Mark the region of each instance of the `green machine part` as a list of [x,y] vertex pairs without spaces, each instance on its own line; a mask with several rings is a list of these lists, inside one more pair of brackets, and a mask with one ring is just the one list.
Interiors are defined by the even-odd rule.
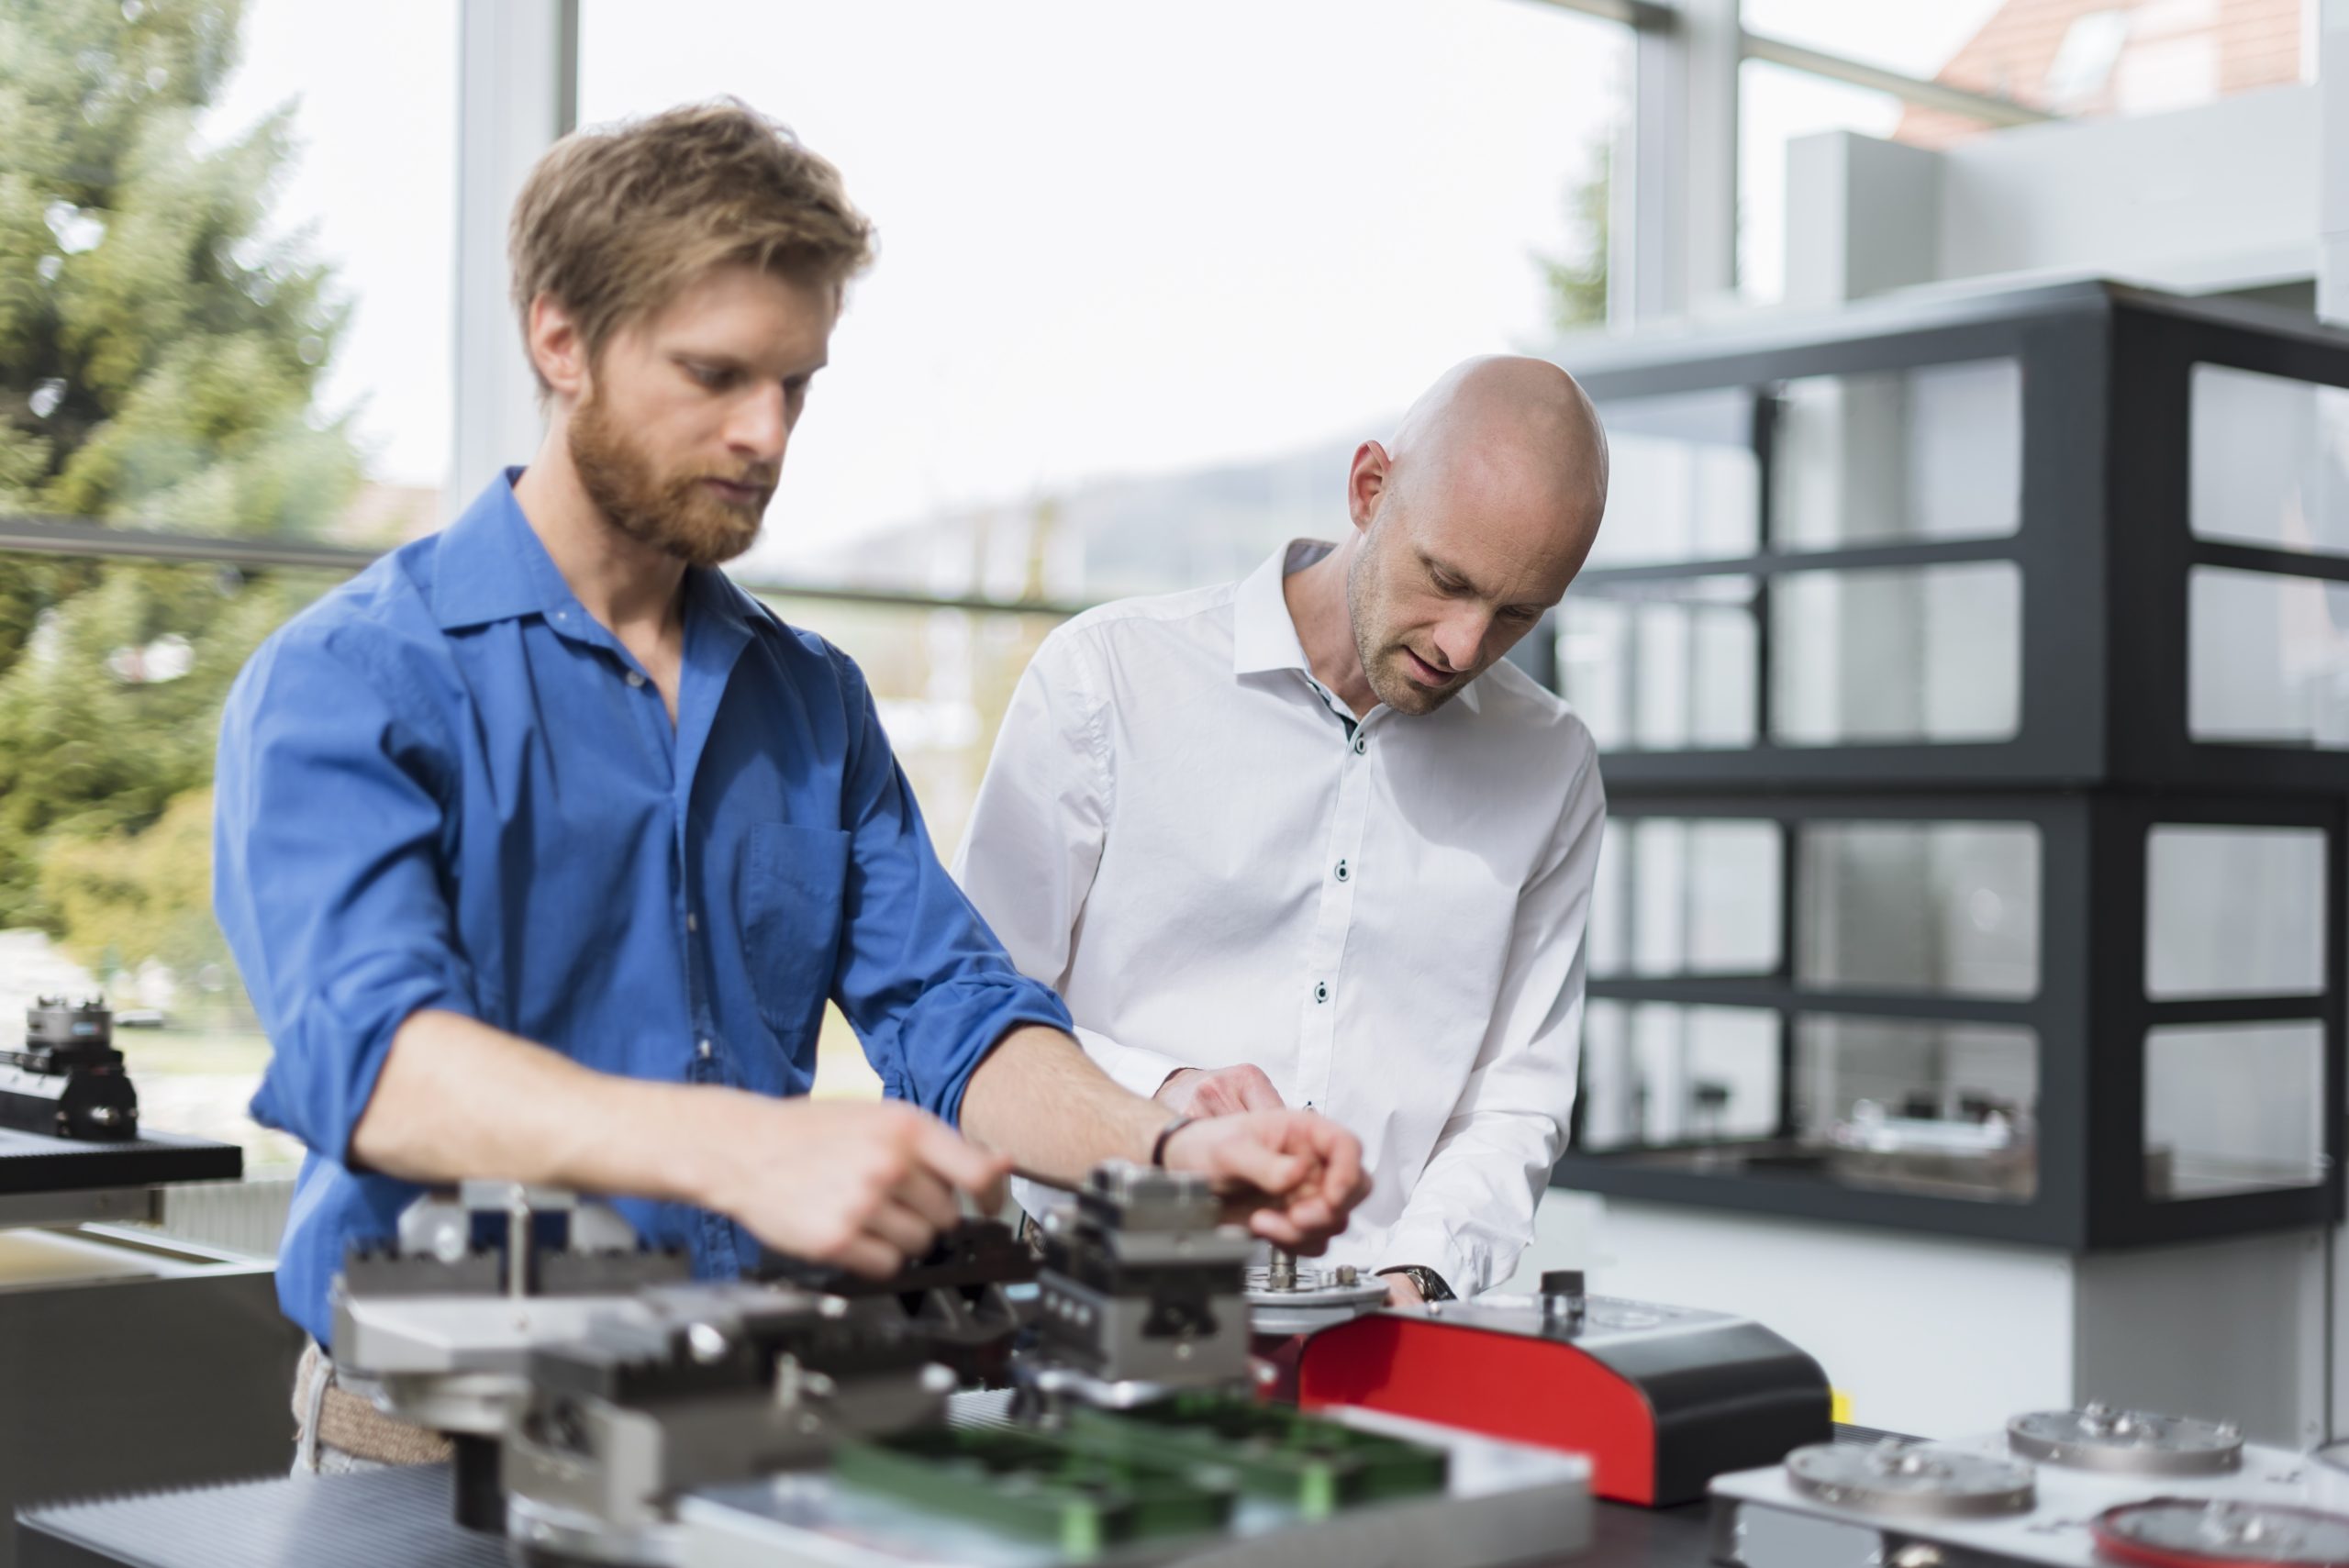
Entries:
[[1448,1482],[1448,1456],[1443,1451],[1305,1414],[1292,1408],[1218,1394],[1187,1394],[1117,1414],[1085,1407],[1072,1412],[1068,1429],[1093,1451],[1140,1462],[1197,1471],[1207,1468],[1230,1472],[1246,1492],[1293,1507],[1306,1518],[1322,1518],[1343,1507],[1442,1492]]
[[1212,1468],[1102,1452],[1068,1436],[1031,1430],[987,1428],[919,1430],[876,1441],[843,1443],[834,1453],[834,1472],[844,1481],[933,1512],[941,1512],[1030,1539],[1054,1541],[1071,1560],[1088,1561],[1111,1547],[1140,1540],[1214,1530],[1227,1524],[1236,1503],[1237,1477]]

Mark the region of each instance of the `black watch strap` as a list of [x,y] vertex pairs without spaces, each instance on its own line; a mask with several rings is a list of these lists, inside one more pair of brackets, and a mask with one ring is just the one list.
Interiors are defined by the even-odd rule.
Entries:
[[1188,1116],[1182,1116],[1172,1120],[1160,1130],[1153,1141],[1151,1151],[1150,1162],[1152,1167],[1163,1168],[1166,1147],[1173,1136],[1192,1123],[1195,1118]]

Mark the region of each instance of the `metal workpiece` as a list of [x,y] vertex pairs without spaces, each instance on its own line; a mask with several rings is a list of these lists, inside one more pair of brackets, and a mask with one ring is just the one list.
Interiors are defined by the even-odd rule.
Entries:
[[1786,1460],[1786,1474],[1796,1490],[1820,1501],[1868,1513],[1923,1518],[1965,1518],[2013,1515],[2031,1511],[2036,1496],[2032,1469],[2021,1462],[1950,1447],[1889,1439],[1870,1448],[1832,1442],[1796,1449]]
[[2032,1412],[2011,1418],[2007,1428],[2009,1448],[2017,1454],[2040,1462],[2141,1476],[2179,1476],[2226,1473],[2241,1467],[2244,1437],[2235,1425],[2118,1408],[2093,1402],[2080,1409]]
[[2097,1517],[2091,1528],[2099,1548],[2114,1560],[2157,1568],[2243,1568],[2254,1564],[2295,1568],[2334,1568],[2349,1560],[2349,1518],[2287,1505],[2229,1500],[2164,1497],[2116,1507]]
[[1219,1204],[1205,1177],[1113,1161],[1093,1170],[1074,1205],[1061,1205],[1043,1216],[1044,1260],[1038,1275],[1037,1344],[1020,1356],[1016,1372],[1024,1387],[1043,1392],[1057,1390],[1116,1404],[1132,1404],[1147,1390],[1242,1385],[1249,1380],[1250,1313],[1244,1271],[1254,1246],[1244,1228],[1221,1222]]
[[1246,1296],[1253,1334],[1279,1338],[1314,1332],[1382,1307],[1386,1300],[1386,1283],[1376,1275],[1364,1279],[1353,1264],[1326,1268],[1298,1262],[1294,1255],[1275,1250],[1268,1265],[1250,1267],[1246,1273]]
[[642,1250],[629,1226],[607,1207],[562,1193],[504,1183],[466,1183],[453,1195],[428,1195],[404,1211],[393,1243],[353,1243],[330,1296],[338,1377],[395,1418],[452,1435],[494,1438],[504,1433],[526,1403],[532,1351],[580,1338],[601,1319],[647,1309],[634,1298],[646,1288],[685,1281],[691,1269],[682,1251]]
[[819,1296],[782,1286],[696,1286],[647,1293],[643,1312],[601,1319],[577,1340],[533,1354],[531,1402],[506,1437],[502,1466],[509,1538],[528,1554],[597,1562],[643,1564],[675,1562],[674,1501],[684,1492],[819,1464],[846,1439],[892,1434],[939,1422],[955,1381],[891,1302]]
[[66,1139],[122,1142],[138,1137],[139,1107],[135,1088],[126,1071],[124,1057],[112,1041],[113,1015],[101,998],[73,1002],[64,996],[40,996],[27,1011],[27,1027],[22,1050],[0,1050],[0,1126]]
[[1010,1287],[1033,1282],[1039,1270],[1035,1256],[1009,1226],[993,1219],[966,1218],[941,1235],[928,1253],[910,1261],[894,1275],[875,1280],[833,1265],[815,1264],[774,1252],[761,1262],[759,1276],[851,1300],[894,1303],[908,1325],[918,1330],[940,1360],[952,1366],[969,1384],[997,1386],[1008,1380],[1008,1359],[1013,1339],[1033,1316],[1033,1301],[1015,1299]]
[[1588,1318],[1588,1300],[1585,1273],[1580,1270],[1546,1271],[1540,1277],[1538,1296],[1541,1305],[1541,1314],[1544,1328],[1568,1336],[1580,1332]]

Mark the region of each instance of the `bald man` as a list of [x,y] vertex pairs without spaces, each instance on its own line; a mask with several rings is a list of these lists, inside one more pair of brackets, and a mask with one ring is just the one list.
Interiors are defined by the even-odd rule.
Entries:
[[1102,606],[1048,637],[1013,697],[954,872],[1020,969],[1064,995],[1086,1052],[1121,1084],[1192,1118],[1290,1105],[1323,1112],[1360,1134],[1376,1185],[1329,1256],[1386,1274],[1394,1301],[1471,1295],[1512,1274],[1564,1135],[1575,1082],[1586,917],[1604,809],[1594,745],[1576,716],[1501,656],[1559,602],[1591,549],[1605,504],[1608,450],[1597,415],[1569,375],[1544,361],[1492,357],[1456,367],[1414,405],[1390,444],[1364,440],[1353,457],[1345,497],[1352,528],[1341,543],[1295,540],[1237,584]]

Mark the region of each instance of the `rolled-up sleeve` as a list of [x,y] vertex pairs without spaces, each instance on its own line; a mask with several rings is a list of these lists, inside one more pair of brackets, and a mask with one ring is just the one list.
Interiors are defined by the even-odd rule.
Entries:
[[370,1099],[395,1030],[409,1016],[430,1007],[477,1016],[469,970],[455,939],[439,857],[444,810],[429,785],[437,755],[395,684],[357,641],[364,628],[319,628],[297,621],[273,639],[239,677],[224,710],[215,783],[214,904],[217,915],[273,1046],[273,1058],[250,1108],[258,1122],[293,1133],[318,1154],[347,1165],[351,1137]]
[[851,839],[845,893],[845,933],[835,974],[834,998],[856,1031],[887,1092],[955,1123],[969,1078],[996,1042],[1021,1024],[1070,1029],[1069,1012],[1052,989],[1020,974],[990,929],[939,862],[909,785],[892,752],[866,684],[852,662],[833,650],[856,733],[849,751],[844,814]]

